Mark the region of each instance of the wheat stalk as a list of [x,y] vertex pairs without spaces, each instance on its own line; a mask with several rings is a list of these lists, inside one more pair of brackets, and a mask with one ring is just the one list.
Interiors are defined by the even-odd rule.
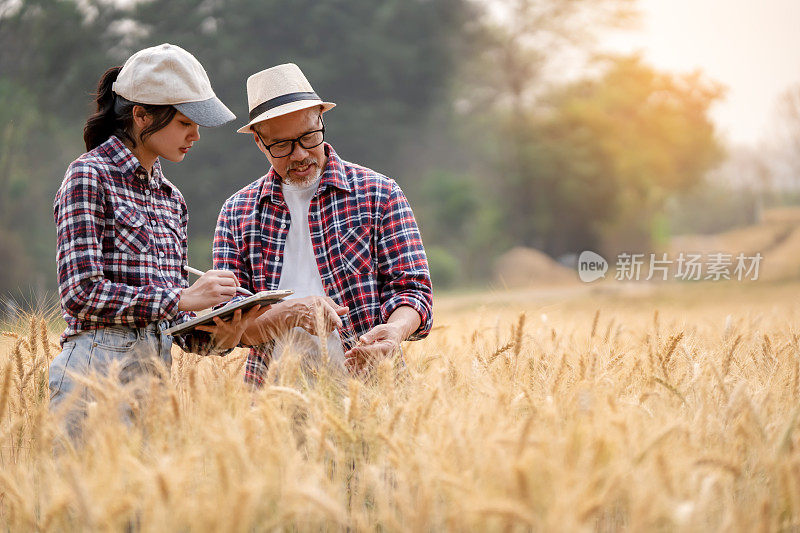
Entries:
[[[117,530],[129,526],[143,530],[445,530],[464,531],[529,530],[602,531],[790,529],[800,522],[800,466],[797,426],[800,415],[800,336],[792,330],[794,297],[787,288],[764,286],[742,295],[716,285],[727,296],[692,300],[695,286],[666,287],[670,304],[661,306],[660,296],[621,300],[599,291],[548,308],[548,324],[524,319],[542,310],[540,300],[451,306],[436,316],[448,324],[423,341],[404,346],[405,368],[389,359],[379,362],[370,376],[342,379],[301,366],[294,357],[269,367],[266,386],[255,391],[241,385],[243,357],[203,358],[174,351],[175,374],[171,380],[144,382],[128,422],[117,413],[138,395],[109,377],[75,377],[77,394],[51,410],[44,397],[49,340],[45,320],[24,316],[22,335],[5,335],[0,356],[0,523],[8,530]],[[66,432],[64,414],[84,409],[91,400],[80,437],[73,442]],[[737,324],[720,336],[719,323]]]

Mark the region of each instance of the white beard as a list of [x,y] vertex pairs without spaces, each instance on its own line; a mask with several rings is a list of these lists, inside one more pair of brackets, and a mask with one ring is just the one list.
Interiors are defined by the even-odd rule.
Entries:
[[289,184],[300,187],[305,187],[313,183],[319,178],[322,173],[322,169],[316,164],[317,172],[305,178],[299,179],[293,179],[287,170],[287,177],[282,177],[282,183]]

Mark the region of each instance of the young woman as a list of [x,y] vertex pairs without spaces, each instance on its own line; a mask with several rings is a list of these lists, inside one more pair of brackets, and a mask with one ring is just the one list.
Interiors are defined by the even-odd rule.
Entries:
[[[179,190],[163,176],[158,157],[181,162],[199,138],[199,126],[216,127],[236,118],[214,94],[205,70],[191,54],[176,45],[164,44],[137,52],[120,67],[111,68],[100,78],[96,99],[97,111],[88,118],[83,134],[87,151],[70,165],[53,204],[57,231],[57,265],[62,311],[68,326],[62,336],[62,351],[50,365],[51,408],[65,399],[83,375],[106,372],[114,365],[122,382],[158,372],[161,363],[170,367],[172,338],[160,332],[170,324],[186,320],[188,313],[223,303],[234,296],[239,281],[230,271],[210,270],[190,287],[184,269],[187,263],[187,207]],[[256,309],[186,338],[175,338],[182,348],[204,354],[232,348],[238,343],[245,328],[266,309]]]

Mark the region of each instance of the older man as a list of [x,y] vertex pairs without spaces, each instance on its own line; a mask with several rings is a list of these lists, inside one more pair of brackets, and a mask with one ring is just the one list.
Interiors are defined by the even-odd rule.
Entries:
[[432,320],[432,291],[427,261],[418,229],[406,197],[396,182],[370,169],[342,160],[325,140],[325,128],[322,115],[336,105],[320,100],[298,66],[286,63],[254,74],[247,81],[250,122],[237,131],[250,134],[271,165],[268,173],[227,199],[220,213],[214,241],[214,268],[232,270],[249,290],[293,289],[295,298],[272,307],[242,336],[243,344],[253,346],[246,365],[245,380],[261,385],[269,362],[278,358],[289,345],[306,356],[358,371],[370,363],[394,354],[402,341],[422,338],[430,331]]

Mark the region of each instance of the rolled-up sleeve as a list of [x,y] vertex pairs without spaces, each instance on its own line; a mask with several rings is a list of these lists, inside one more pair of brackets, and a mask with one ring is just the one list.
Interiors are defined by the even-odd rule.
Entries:
[[410,206],[398,183],[392,182],[392,189],[382,212],[377,243],[378,267],[381,305],[380,312],[382,322],[386,322],[394,310],[402,306],[408,306],[416,310],[422,320],[419,328],[410,336],[409,341],[424,338],[431,331],[433,315],[433,296],[429,268],[420,233]]
[[[173,336],[173,340],[182,350],[202,355],[225,355],[231,351],[215,351],[211,340],[211,333],[199,330],[193,330],[190,332]],[[185,311],[179,311],[173,320],[171,325],[176,325],[187,321],[197,316],[195,312]],[[181,240],[182,258],[182,265],[188,265],[188,241],[184,235]],[[188,273],[184,268],[181,274],[181,286],[187,289],[189,285],[188,278]],[[181,224],[184,228],[188,227],[188,210],[184,207],[181,216]]]
[[237,229],[232,222],[236,218],[232,215],[235,208],[233,200],[229,199],[223,206],[218,218],[213,241],[213,263],[215,269],[232,271],[238,279],[242,287],[255,292],[251,282],[251,272],[244,263],[241,247],[241,236],[236,235]]

